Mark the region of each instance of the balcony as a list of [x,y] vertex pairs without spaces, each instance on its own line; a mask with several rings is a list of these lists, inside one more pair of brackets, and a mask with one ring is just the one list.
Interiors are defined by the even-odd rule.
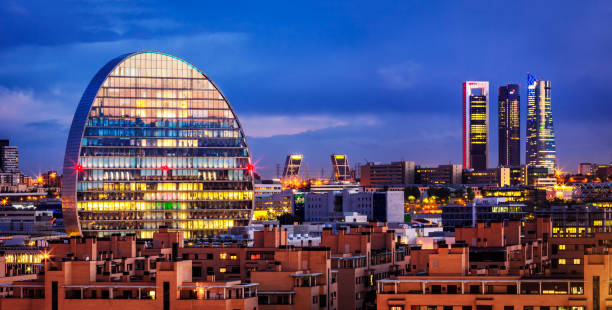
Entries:
[[584,295],[584,281],[571,279],[465,279],[449,278],[407,279],[384,279],[377,282],[378,287],[377,290],[378,294],[420,294],[424,295],[433,294],[459,294],[482,295]]
[[132,299],[141,300],[145,299],[152,300],[156,298],[156,285],[126,285],[104,284],[94,284],[92,285],[67,285],[63,286],[65,290],[65,299]]
[[257,297],[257,283],[233,284],[212,284],[214,283],[206,284],[190,284],[179,286],[179,299],[184,300],[218,300],[241,299],[252,298]]

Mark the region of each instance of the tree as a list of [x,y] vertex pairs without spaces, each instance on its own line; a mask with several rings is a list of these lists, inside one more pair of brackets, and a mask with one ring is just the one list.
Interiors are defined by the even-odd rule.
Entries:
[[277,219],[281,225],[290,225],[296,223],[294,222],[302,223],[303,221],[304,220],[288,212],[287,212],[278,216]]
[[463,198],[465,194],[465,190],[462,188],[457,188],[454,192],[454,196],[457,198]]
[[414,199],[419,199],[421,195],[420,190],[417,188],[419,187],[412,186],[404,188],[404,199],[405,201],[409,201],[411,196]]
[[431,197],[437,197],[440,201],[444,201],[444,202],[448,201],[449,198],[451,193],[449,189],[446,187],[432,187],[428,189],[428,196]]
[[472,202],[471,201],[475,198],[475,195],[472,188],[470,187],[468,187],[467,190],[467,197],[468,201]]

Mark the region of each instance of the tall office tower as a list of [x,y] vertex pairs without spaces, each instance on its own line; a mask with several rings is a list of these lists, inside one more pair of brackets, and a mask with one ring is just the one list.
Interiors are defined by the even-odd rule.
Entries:
[[289,154],[286,158],[285,165],[283,170],[282,179],[295,179],[299,178],[299,176],[301,165],[303,159],[303,155],[299,154]]
[[211,236],[225,232],[229,227],[248,225],[253,212],[253,167],[246,139],[238,119],[229,102],[216,85],[201,70],[184,60],[168,54],[147,51],[127,54],[111,60],[92,79],[79,102],[68,136],[63,171],[62,204],[67,235],[101,236],[134,233],[141,238],[149,238],[163,225],[174,231],[182,231],[188,239]]
[[333,179],[335,181],[348,181],[352,179],[349,165],[347,156],[342,154],[331,154],[331,158],[333,169],[333,174],[334,172]]
[[468,169],[483,170],[488,167],[489,117],[489,82],[483,81],[467,81],[463,83],[463,168]]
[[535,76],[528,73],[527,78],[528,89],[527,116],[526,156],[526,164],[534,166],[545,167],[549,169],[549,173],[553,172],[556,166],[556,149],[551,106],[550,95],[550,91],[551,85],[550,81],[537,80]]
[[498,111],[499,129],[499,166],[520,166],[520,93],[518,84],[510,84],[498,88],[498,99],[499,107]]
[[19,172],[19,168],[18,163],[19,163],[18,152],[18,146],[10,146],[9,140],[0,140],[0,172],[10,173]]

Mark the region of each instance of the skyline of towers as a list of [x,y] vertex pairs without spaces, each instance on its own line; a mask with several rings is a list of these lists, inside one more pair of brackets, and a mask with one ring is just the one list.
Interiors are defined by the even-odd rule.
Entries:
[[468,169],[483,170],[488,167],[489,120],[489,81],[467,81],[463,83],[463,168]]
[[533,74],[527,73],[527,80],[528,89],[527,100],[526,160],[525,164],[530,165],[548,168],[550,174],[556,167],[556,148],[552,114],[550,93],[551,87],[550,81],[538,80]]
[[517,84],[509,84],[506,86],[500,86],[498,89],[498,120],[499,142],[498,155],[499,159],[498,166],[519,166],[521,161],[520,147],[520,86]]
[[186,61],[175,56],[158,52],[135,52],[117,57],[100,69],[88,85],[76,109],[66,145],[62,194],[62,210],[67,234],[102,237],[117,233],[124,234],[134,233],[138,238],[151,238],[160,227],[165,226],[172,231],[183,231],[187,239],[206,237],[226,232],[228,227],[249,225],[253,210],[253,165],[243,130],[229,102],[216,85],[200,70]]

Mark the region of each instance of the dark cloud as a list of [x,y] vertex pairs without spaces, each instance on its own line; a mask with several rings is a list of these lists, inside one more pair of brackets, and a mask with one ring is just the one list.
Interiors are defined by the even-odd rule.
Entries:
[[[329,152],[346,152],[357,161],[369,160],[388,161],[404,158],[427,164],[460,161],[461,82],[465,80],[487,80],[491,82],[491,165],[497,164],[497,87],[510,82],[522,85],[523,115],[525,111],[525,73],[529,71],[552,81],[552,100],[559,161],[573,171],[579,161],[610,161],[612,150],[609,137],[612,70],[612,18],[612,3],[604,1],[548,3],[529,1],[496,2],[492,1],[452,2],[382,2],[373,7],[370,2],[326,3],[301,3],[283,2],[267,5],[257,2],[182,2],[179,6],[165,2],[103,1],[8,1],[0,9],[0,110],[22,114],[10,116],[0,115],[0,133],[22,144],[22,152],[36,152],[44,147],[55,150],[40,159],[24,153],[22,165],[34,167],[60,165],[71,114],[90,79],[105,62],[121,54],[136,50],[161,50],[183,57],[201,68],[220,86],[256,137],[249,139],[254,155],[263,157],[266,167],[280,162],[285,153],[293,151],[309,153],[314,171],[327,166]],[[351,120],[361,118],[378,120],[356,126]],[[16,102],[22,104],[18,107],[5,107]],[[32,138],[33,131],[38,131],[37,139]]]

